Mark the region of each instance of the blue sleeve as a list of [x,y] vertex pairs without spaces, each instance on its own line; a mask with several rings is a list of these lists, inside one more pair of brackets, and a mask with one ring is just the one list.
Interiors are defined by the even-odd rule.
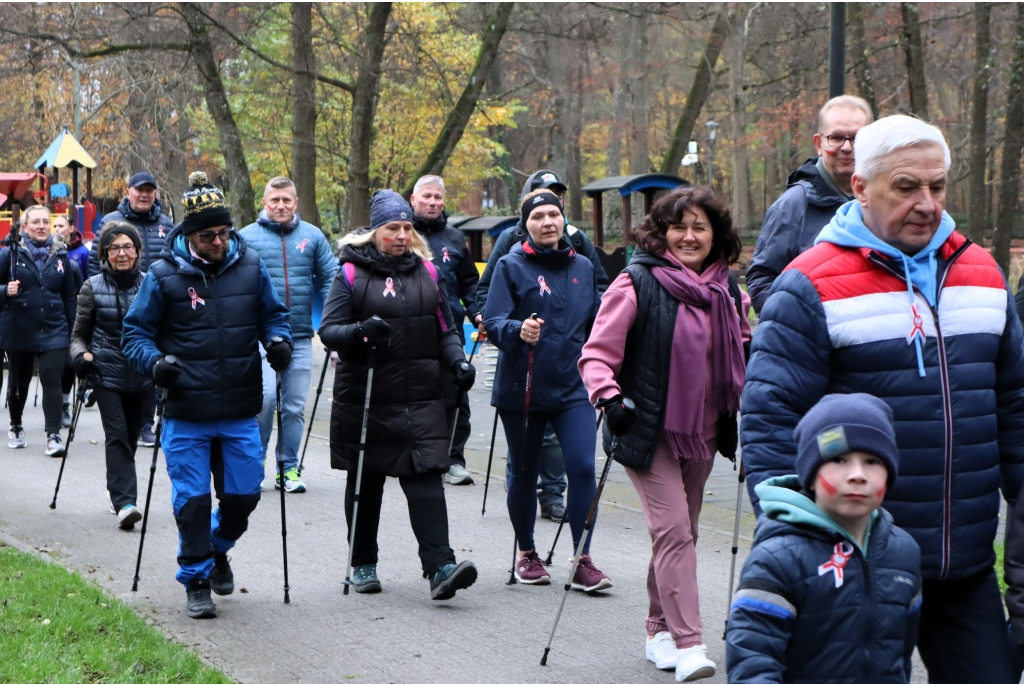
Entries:
[[489,256],[485,269],[478,282],[476,292],[476,305],[481,313],[485,311],[489,294],[489,289],[498,261],[510,251],[515,241],[515,226],[502,232],[499,236]]
[[755,312],[760,313],[767,299],[772,285],[789,263],[800,254],[800,245],[796,243],[800,237],[806,209],[806,193],[802,186],[798,185],[786,191],[766,212],[757,243],[746,277],[747,288]]
[[1008,298],[1006,325],[1001,339],[996,371],[997,422],[1002,476],[1002,492],[1008,504],[1013,508],[1024,481],[1024,330],[1018,317],[1012,294],[1007,286]]
[[730,608],[726,634],[726,658],[729,683],[782,683],[786,669],[786,654],[798,610],[791,589],[791,584],[784,571],[785,566],[764,546],[759,545],[754,547],[744,565],[739,585]]
[[156,346],[156,338],[163,315],[163,301],[158,281],[153,273],[149,272],[145,276],[142,284],[123,321],[121,342],[122,350],[129,362],[138,373],[149,379],[151,366],[162,353]]
[[830,378],[831,342],[820,297],[805,274],[791,269],[779,279],[765,308],[753,339],[741,404],[741,433],[742,455],[751,501],[756,505],[755,486],[767,478],[795,473],[796,446],[793,439],[793,432],[800,418],[826,394]]
[[522,321],[512,318],[515,312],[516,304],[513,294],[514,286],[509,270],[507,260],[498,261],[495,271],[490,293],[484,314],[484,323],[488,338],[493,343],[502,351],[507,351],[524,343],[519,336],[519,332],[522,326]]
[[330,247],[328,239],[321,232],[315,243],[316,254],[315,265],[315,276],[321,295],[321,301],[326,303],[328,298],[333,280],[339,268],[339,264]]
[[290,342],[292,338],[290,325],[288,321],[289,309],[281,302],[265,265],[261,257],[260,261],[259,284],[259,302],[258,323],[261,342],[266,346],[271,338],[279,335]]
[[596,285],[599,296],[603,294],[609,286],[609,277],[602,264],[596,248],[586,235],[581,230],[583,250],[585,255],[593,265]]
[[80,274],[70,258],[67,259],[68,267],[65,272],[62,281],[62,285],[61,296],[68,328],[68,333],[69,339],[74,327],[74,324],[77,313],[77,298],[79,290]]

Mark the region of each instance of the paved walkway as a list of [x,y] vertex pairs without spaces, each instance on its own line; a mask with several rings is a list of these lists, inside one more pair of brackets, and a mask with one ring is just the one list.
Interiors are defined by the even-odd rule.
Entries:
[[[100,418],[96,408],[84,409],[67,464],[56,511],[48,509],[60,462],[43,456],[42,408],[27,407],[25,419],[29,448],[15,451],[0,447],[0,461],[8,475],[0,486],[0,530],[95,580],[178,641],[195,648],[208,661],[243,682],[673,682],[671,672],[659,672],[644,657],[645,580],[650,548],[637,497],[618,464],[605,491],[593,547],[594,560],[616,583],[603,597],[571,593],[546,668],[538,665],[562,592],[571,553],[567,529],[556,553],[552,586],[507,586],[513,534],[504,505],[505,443],[499,426],[486,516],[480,513],[492,417],[486,383],[487,354],[471,398],[474,417],[467,458],[478,483],[468,487],[446,486],[452,543],[459,559],[472,559],[481,571],[478,583],[449,602],[430,602],[427,581],[422,578],[403,494],[394,480],[387,484],[379,538],[381,595],[341,595],[347,547],[343,510],[344,473],[329,469],[327,441],[332,375],[329,371],[314,426],[304,474],[310,492],[287,497],[291,603],[283,604],[279,493],[267,488],[246,533],[232,554],[237,593],[217,600],[220,617],[209,621],[190,620],[184,612],[185,594],[174,579],[177,533],[170,507],[170,487],[161,456],[157,471],[138,594],[130,591],[140,532],[118,531],[106,498]],[[737,480],[729,462],[720,457],[708,485],[698,550],[701,603],[709,655],[720,667],[712,682],[725,682],[723,633]],[[144,493],[152,451],[141,447],[137,456],[140,494]],[[739,565],[749,545],[754,521],[745,500]],[[538,544],[550,545],[557,526],[538,518]],[[320,354],[312,381],[319,377]]]

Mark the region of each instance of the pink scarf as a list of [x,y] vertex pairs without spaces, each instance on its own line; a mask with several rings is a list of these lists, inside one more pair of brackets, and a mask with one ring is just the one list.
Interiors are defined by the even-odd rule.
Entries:
[[[700,276],[684,266],[667,251],[662,257],[676,267],[653,266],[652,273],[671,296],[679,302],[673,335],[664,426],[664,432],[676,456],[681,459],[711,459],[704,441],[703,428],[706,400],[721,413],[731,413],[737,411],[744,383],[745,369],[743,345],[736,307],[728,289],[728,265],[720,261],[708,266]],[[705,398],[708,371],[711,375],[713,397]],[[710,331],[704,311],[710,308]],[[711,348],[710,366],[706,362],[709,344]]]

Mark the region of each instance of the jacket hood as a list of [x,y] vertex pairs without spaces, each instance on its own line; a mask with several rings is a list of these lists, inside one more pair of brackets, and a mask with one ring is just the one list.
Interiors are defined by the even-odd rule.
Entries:
[[409,250],[397,257],[393,257],[380,253],[372,241],[360,246],[355,246],[348,244],[343,247],[338,257],[341,263],[350,262],[368,269],[375,273],[386,275],[399,274],[403,275],[412,272],[421,259]]
[[[802,492],[798,475],[789,475],[771,478],[760,483],[754,488],[763,511],[768,520],[816,528],[831,534],[839,535],[859,549],[866,556],[866,551],[881,509],[877,509],[872,513],[866,534],[863,548],[852,536]],[[764,532],[759,525],[756,538],[768,537],[785,532],[785,527],[773,526],[765,526]]]
[[133,222],[148,223],[158,222],[162,214],[162,205],[159,198],[154,199],[153,207],[145,214],[137,214],[131,207],[127,196],[122,199],[117,209],[127,221]]
[[800,184],[804,187],[808,202],[820,206],[833,206],[839,203],[844,203],[848,201],[848,197],[837,193],[827,181],[823,179],[817,167],[818,157],[810,157],[798,168],[790,174],[787,180],[787,188]]
[[295,229],[300,225],[301,219],[297,211],[293,215],[292,220],[286,224],[281,224],[272,220],[265,209],[260,211],[256,223],[268,229],[278,233],[289,233]]
[[551,248],[538,247],[530,237],[513,247],[509,253],[522,253],[526,258],[544,265],[559,266],[564,266],[575,259],[576,253],[563,234],[555,247]]
[[83,239],[82,233],[77,230],[73,231],[67,244],[67,248],[70,250],[76,249],[82,245]]
[[448,213],[442,210],[442,212],[436,219],[428,219],[414,213],[413,218],[413,224],[415,229],[420,233],[424,235],[444,231],[447,227]]

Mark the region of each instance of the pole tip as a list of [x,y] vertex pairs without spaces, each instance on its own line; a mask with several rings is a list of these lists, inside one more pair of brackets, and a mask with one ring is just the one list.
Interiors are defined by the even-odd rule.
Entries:
[[346,584],[344,587],[343,591],[343,595],[347,596],[349,593],[349,586]]
[[546,666],[547,664],[547,660],[550,649],[550,648],[546,647],[544,650],[544,653],[540,662],[541,667],[542,666]]
[[50,503],[49,507],[51,510],[55,510],[56,508],[56,506],[55,501]]

